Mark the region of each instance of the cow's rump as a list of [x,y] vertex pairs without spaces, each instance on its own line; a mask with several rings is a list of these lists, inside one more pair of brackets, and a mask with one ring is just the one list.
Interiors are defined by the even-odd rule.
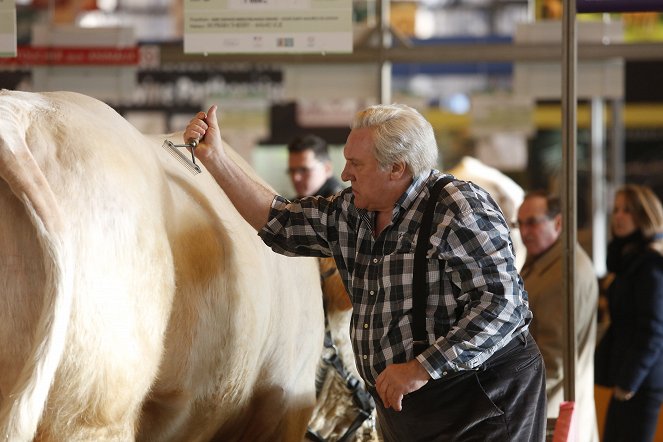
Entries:
[[85,440],[204,440],[294,440],[303,433],[314,401],[314,376],[323,329],[320,289],[315,259],[279,257],[262,244],[255,231],[243,221],[207,172],[194,177],[160,147],[163,138],[144,136],[104,103],[75,93],[34,94],[4,91],[0,95],[0,265],[0,401],[0,431],[11,440]]

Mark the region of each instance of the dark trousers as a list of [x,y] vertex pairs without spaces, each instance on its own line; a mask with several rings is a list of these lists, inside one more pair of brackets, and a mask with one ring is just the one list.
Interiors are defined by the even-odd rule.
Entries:
[[545,369],[538,347],[529,334],[525,332],[493,355],[477,370],[461,372],[442,379],[429,381],[423,388],[404,396],[401,412],[385,408],[373,388],[371,392],[374,396],[378,418],[378,425],[385,442],[423,442],[472,441],[537,442],[545,440],[546,412]]
[[663,391],[641,388],[629,401],[619,401],[611,398],[605,420],[603,442],[650,442],[654,440],[660,408],[663,398]]

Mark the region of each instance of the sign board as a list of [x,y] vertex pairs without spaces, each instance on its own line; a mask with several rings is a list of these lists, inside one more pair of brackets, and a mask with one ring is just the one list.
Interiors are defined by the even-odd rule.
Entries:
[[339,53],[352,52],[352,0],[185,0],[184,37],[184,53],[318,53],[322,52]]
[[17,50],[17,38],[16,15],[16,10],[14,0],[0,0],[0,57],[12,57],[16,56]]
[[[624,61],[620,57],[615,59],[579,61],[577,67],[577,83],[576,92],[579,99],[601,97],[612,99],[621,99],[624,95]],[[513,89],[516,94],[537,99],[560,99],[562,92],[562,68],[560,62],[526,62],[514,62]],[[517,43],[561,43],[562,29],[562,22],[555,20],[545,20],[532,23],[522,23],[517,26],[513,39]],[[577,23],[577,37],[578,43],[595,43],[608,44],[612,42],[619,43],[623,42],[623,27],[621,22],[586,22],[582,21]]]
[[498,132],[522,133],[528,135],[534,133],[534,101],[531,97],[502,94],[476,94],[471,97],[470,130],[473,136],[486,136]]
[[122,48],[104,47],[74,47],[22,46],[18,48],[17,56],[4,59],[0,59],[0,65],[7,64],[29,66],[55,65],[59,66],[68,65],[94,65],[98,66],[121,65],[125,65],[130,66],[138,64],[140,52],[137,47]]
[[577,12],[582,13],[594,13],[617,12],[636,12],[659,11],[663,11],[663,0],[577,0],[576,5]]
[[520,171],[525,169],[527,165],[527,137],[535,131],[534,116],[534,101],[531,97],[501,94],[476,94],[471,97],[470,126],[470,132],[476,141],[475,154],[477,158],[487,165],[503,171]]
[[[83,28],[72,26],[54,26],[46,24],[35,24],[32,29],[32,49],[28,49],[25,55],[31,57],[33,62],[32,77],[34,89],[42,91],[69,90],[89,95],[104,101],[115,102],[131,102],[136,82],[139,59],[133,28],[127,27]],[[23,48],[20,49],[18,59],[23,58]]]

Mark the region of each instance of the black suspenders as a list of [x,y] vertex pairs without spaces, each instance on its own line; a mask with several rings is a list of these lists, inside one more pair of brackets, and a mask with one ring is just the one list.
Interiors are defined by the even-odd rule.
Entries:
[[427,267],[426,253],[430,243],[429,239],[432,233],[431,229],[433,216],[442,188],[455,179],[450,175],[446,175],[438,180],[432,188],[430,194],[422,219],[418,234],[417,243],[415,251],[413,277],[412,298],[413,296],[413,345],[414,355],[416,356],[429,347],[426,329],[426,310],[428,291],[427,277],[426,276],[428,265]]

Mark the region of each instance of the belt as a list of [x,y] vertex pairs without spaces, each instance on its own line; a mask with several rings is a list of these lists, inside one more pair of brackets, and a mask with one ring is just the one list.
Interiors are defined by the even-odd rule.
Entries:
[[484,370],[488,368],[492,363],[495,363],[502,357],[506,354],[511,352],[519,346],[525,348],[529,340],[531,340],[531,335],[527,329],[519,334],[512,337],[511,341],[503,347],[498,350],[485,361],[482,365],[477,368],[479,370]]

